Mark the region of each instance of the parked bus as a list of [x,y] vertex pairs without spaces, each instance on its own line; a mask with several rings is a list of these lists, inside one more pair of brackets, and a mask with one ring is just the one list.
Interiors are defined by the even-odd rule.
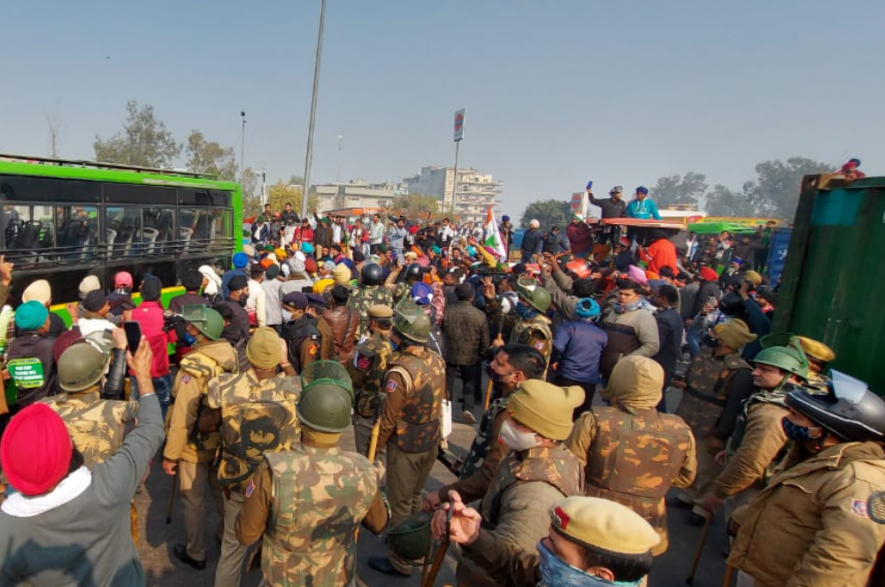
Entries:
[[242,201],[240,185],[199,174],[92,162],[0,155],[0,250],[14,265],[13,302],[17,304],[23,288],[35,279],[46,278],[51,284],[55,304],[78,300],[78,284],[89,273],[96,275],[106,290],[112,286],[114,273],[123,270],[131,272],[137,285],[145,273],[153,273],[168,287],[177,285],[186,270],[206,264],[228,268],[234,253],[242,249],[242,240],[236,237],[242,224]]

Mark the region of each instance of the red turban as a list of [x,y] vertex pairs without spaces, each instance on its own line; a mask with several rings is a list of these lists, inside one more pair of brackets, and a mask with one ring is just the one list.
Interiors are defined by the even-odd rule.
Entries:
[[73,451],[72,442],[66,427],[60,416],[45,404],[35,403],[21,410],[9,423],[0,442],[0,463],[11,485],[23,494],[29,496],[41,495],[51,490],[67,475]]
[[717,281],[718,277],[717,273],[709,267],[702,267],[700,270],[700,276],[702,280],[709,281]]

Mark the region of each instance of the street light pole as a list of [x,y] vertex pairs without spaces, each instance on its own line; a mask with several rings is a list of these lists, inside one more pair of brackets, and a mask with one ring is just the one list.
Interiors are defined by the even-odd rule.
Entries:
[[301,214],[302,219],[307,217],[310,171],[312,160],[312,155],[315,121],[316,107],[321,61],[321,57],[323,37],[326,0],[321,0],[321,5],[315,65],[309,126],[303,183]]
[[241,111],[242,126],[241,133],[241,141],[240,164],[240,183],[243,184],[244,174],[244,161],[245,139],[246,115],[245,111]]

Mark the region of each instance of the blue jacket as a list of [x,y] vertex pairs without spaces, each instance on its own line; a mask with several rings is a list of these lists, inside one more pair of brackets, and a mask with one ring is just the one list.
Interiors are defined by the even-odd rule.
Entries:
[[583,320],[563,323],[556,331],[554,338],[551,363],[559,362],[557,377],[583,383],[599,383],[601,379],[599,371],[599,363],[602,352],[607,343],[607,335],[605,331],[591,323]]
[[641,201],[637,199],[632,200],[626,207],[626,216],[630,218],[643,219],[653,219],[662,220],[654,201],[648,198],[645,199]]

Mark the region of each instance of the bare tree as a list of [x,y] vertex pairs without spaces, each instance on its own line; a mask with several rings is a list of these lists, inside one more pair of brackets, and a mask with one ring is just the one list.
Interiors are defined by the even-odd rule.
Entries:
[[63,122],[59,113],[56,111],[52,113],[44,112],[44,117],[48,128],[49,136],[50,156],[53,158],[58,158],[59,154],[59,148],[63,126]]

